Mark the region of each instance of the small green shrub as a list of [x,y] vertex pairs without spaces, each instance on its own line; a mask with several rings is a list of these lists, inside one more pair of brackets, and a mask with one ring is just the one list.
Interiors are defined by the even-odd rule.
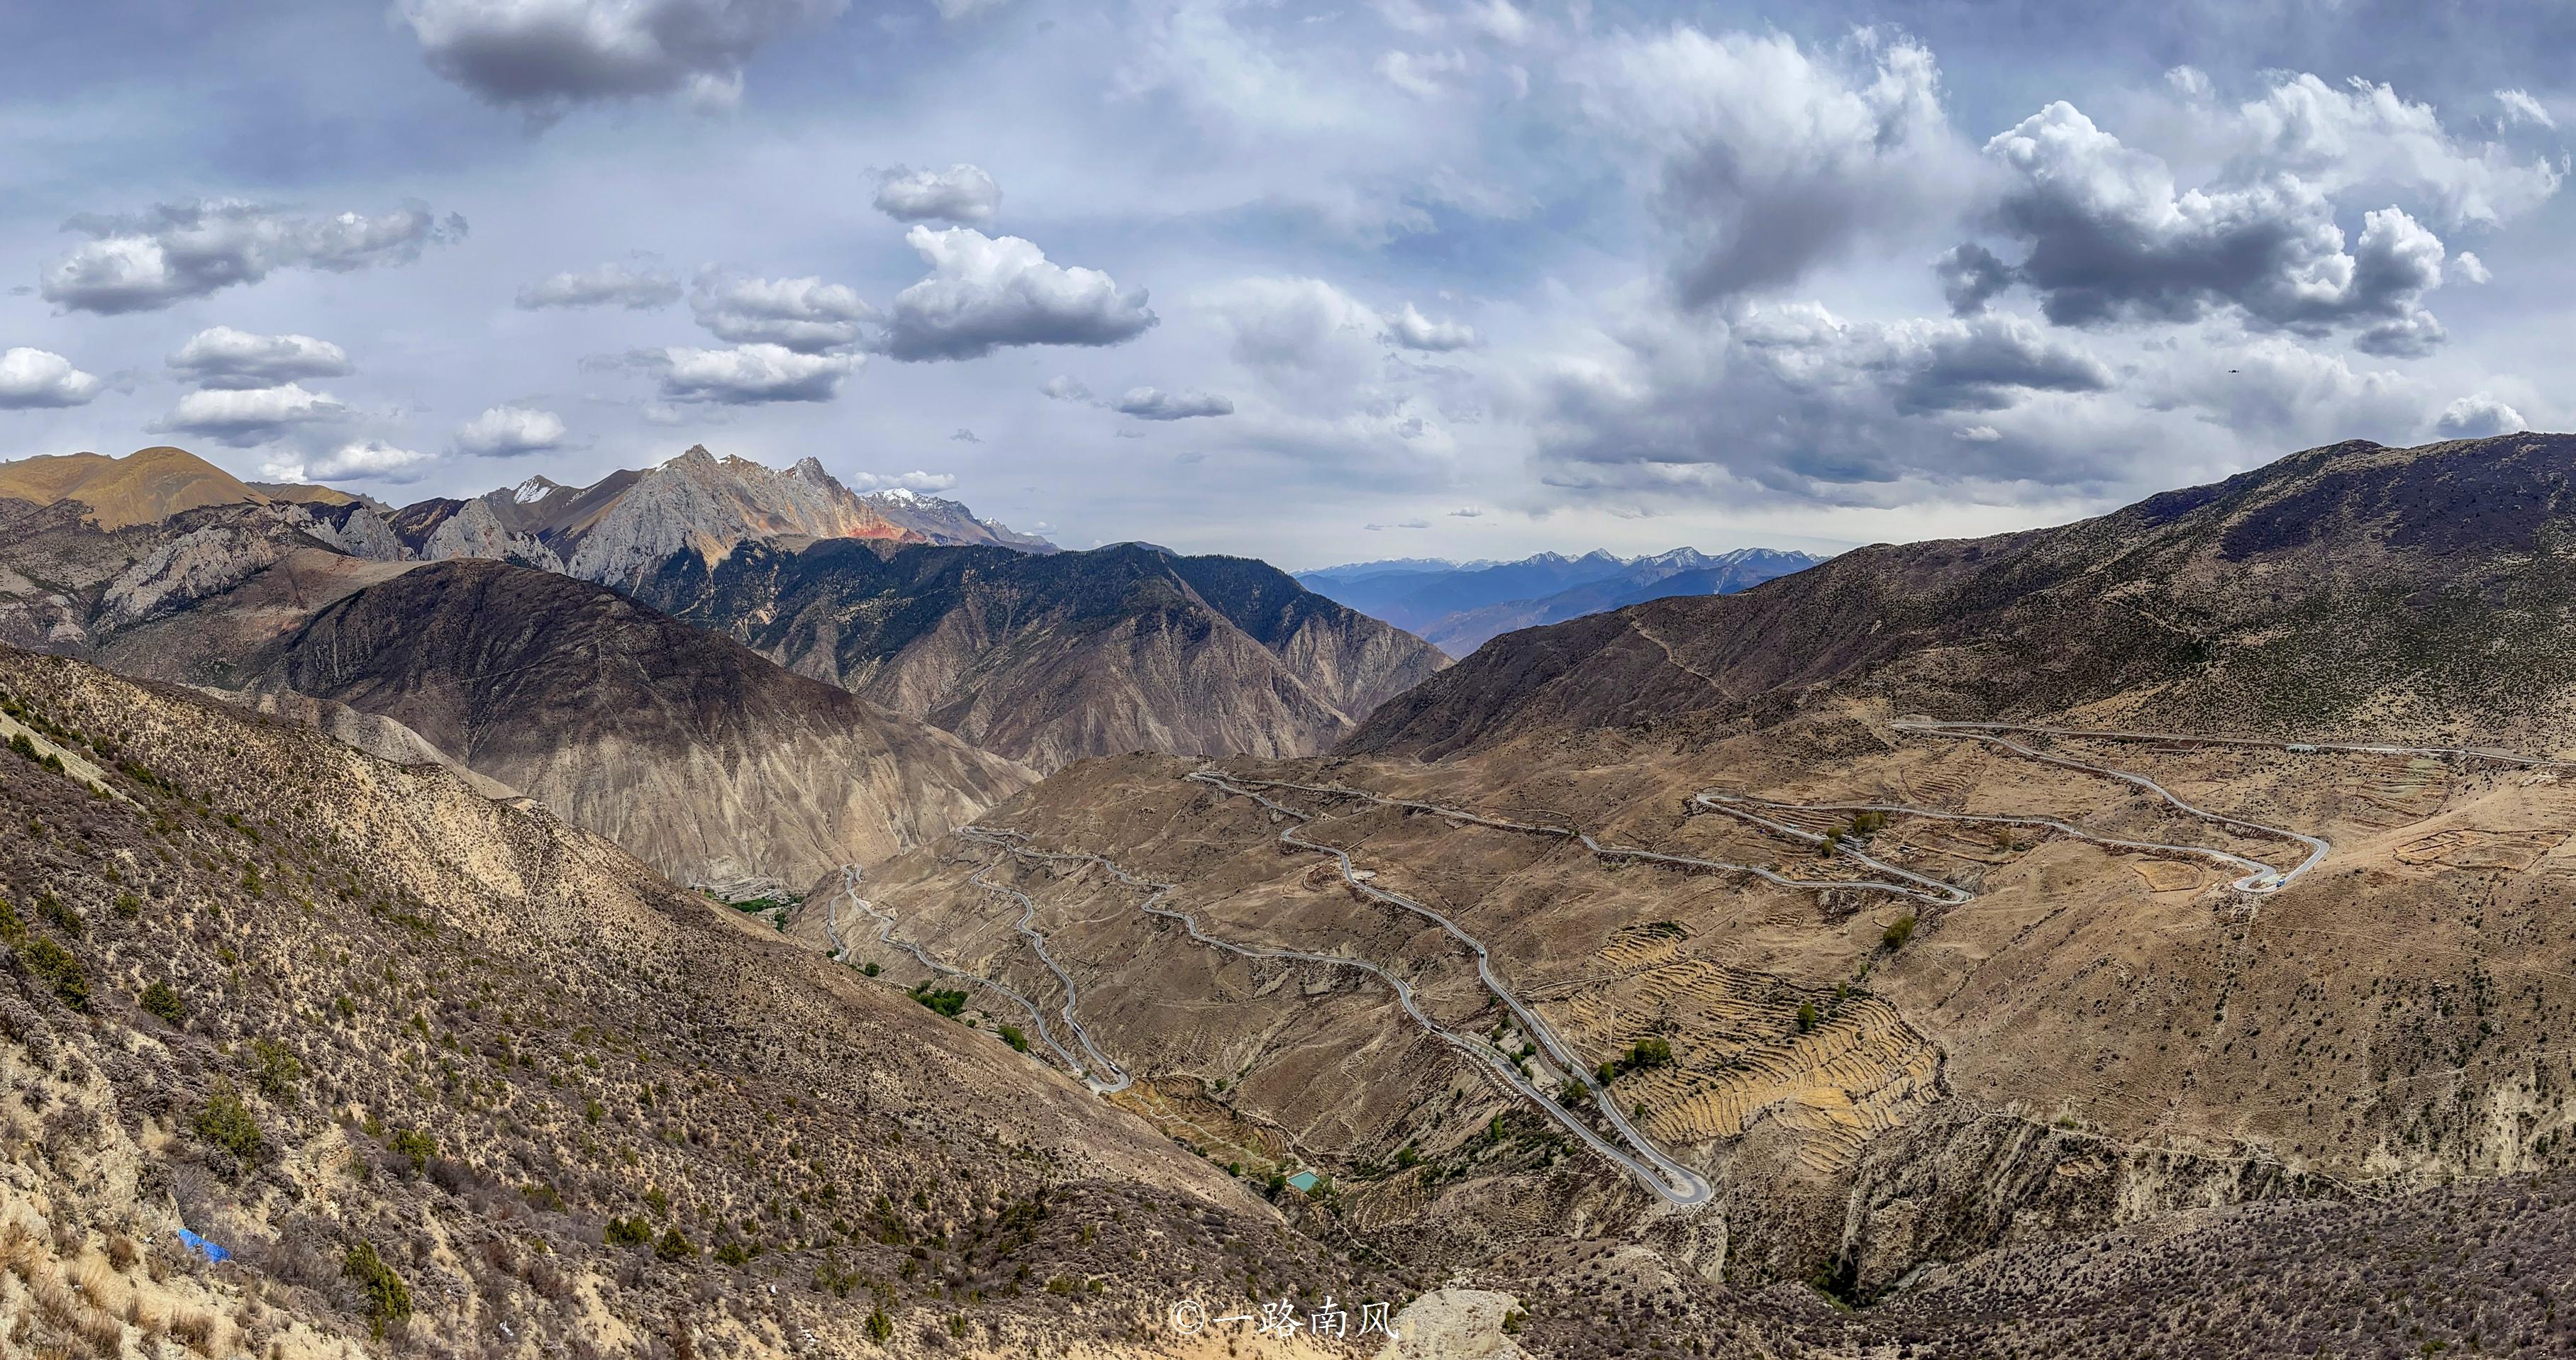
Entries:
[[292,1050],[282,1043],[261,1037],[252,1039],[250,1046],[254,1063],[254,1079],[263,1093],[272,1097],[291,1095],[303,1075],[300,1061]]
[[155,980],[147,986],[138,998],[138,1004],[145,1012],[158,1018],[173,1027],[184,1025],[188,1010],[176,992],[164,980]]
[[655,1255],[663,1261],[677,1261],[694,1258],[700,1249],[683,1235],[677,1227],[667,1228],[655,1246]]
[[409,1159],[415,1175],[423,1170],[427,1161],[437,1153],[437,1142],[431,1135],[416,1129],[397,1129],[388,1141],[388,1149]]
[[874,1308],[865,1323],[865,1332],[871,1340],[881,1345],[889,1341],[893,1333],[893,1323],[882,1307]]
[[1909,914],[1899,918],[1885,928],[1882,934],[1882,945],[1891,952],[1901,948],[1907,943],[1916,927],[1917,919],[1914,915]]
[[1005,1024],[999,1027],[999,1034],[1014,1050],[1025,1053],[1029,1048],[1029,1042],[1024,1033],[1015,1026]]
[[7,746],[14,754],[32,762],[39,760],[39,755],[31,740],[23,733],[12,734]]
[[382,1340],[391,1325],[407,1320],[413,1309],[406,1284],[382,1259],[371,1243],[363,1241],[347,1250],[343,1263],[344,1275],[359,1286],[366,1300],[366,1313],[372,1338]]
[[640,1215],[632,1219],[612,1217],[605,1224],[603,1238],[605,1245],[613,1247],[636,1246],[643,1245],[651,1241],[652,1235],[649,1225]]
[[911,991],[910,995],[924,1006],[945,1017],[956,1018],[962,1011],[967,995],[963,990],[936,990],[926,981]]
[[881,973],[881,967],[877,962],[871,961],[862,966],[861,970],[865,976],[876,977]]
[[1802,1002],[1796,1013],[1796,1023],[1801,1033],[1811,1032],[1820,1021],[1821,1014],[1813,1002]]
[[264,1146],[264,1138],[253,1113],[227,1083],[220,1084],[193,1118],[192,1127],[199,1136],[243,1162],[256,1162]]
[[20,959],[36,978],[50,986],[60,1001],[72,1011],[88,1010],[89,991],[85,970],[77,957],[49,938],[37,937],[20,950]]

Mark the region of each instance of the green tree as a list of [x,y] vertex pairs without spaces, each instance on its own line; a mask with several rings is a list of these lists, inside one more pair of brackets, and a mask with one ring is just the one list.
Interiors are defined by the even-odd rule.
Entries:
[[371,1243],[362,1241],[349,1249],[344,1258],[344,1275],[357,1284],[364,1295],[371,1336],[382,1341],[389,1326],[407,1320],[412,1311],[411,1299],[405,1282],[382,1259]]
[[1891,952],[1902,948],[1909,940],[1916,927],[1917,919],[1913,914],[1909,914],[1899,918],[1885,928],[1882,934],[1882,945]]
[[192,1126],[200,1137],[245,1163],[257,1160],[264,1146],[264,1138],[254,1115],[229,1084],[219,1081],[213,1093],[192,1119]]
[[146,987],[138,999],[140,1008],[175,1028],[183,1025],[187,1016],[187,1009],[176,992],[164,980],[155,980]]

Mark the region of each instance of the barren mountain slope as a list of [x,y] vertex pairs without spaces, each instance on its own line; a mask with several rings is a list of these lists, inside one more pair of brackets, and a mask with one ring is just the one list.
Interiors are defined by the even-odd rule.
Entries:
[[800,673],[823,678],[1044,771],[1081,758],[1147,749],[1195,754],[1306,754],[1326,748],[1371,708],[1446,663],[1421,641],[1309,592],[1262,563],[1230,558],[1189,558],[1139,545],[1042,556],[989,548],[896,548],[828,539],[808,544],[748,544],[717,563],[680,553],[635,587],[637,597],[686,621],[729,634]]
[[2568,528],[2576,509],[2576,436],[2521,434],[2396,450],[2360,441],[2302,452],[2211,486],[2169,492],[2095,520],[1995,538],[1867,548],[1733,597],[1665,599],[1502,639],[1372,716],[1345,749],[1439,756],[1538,730],[1597,727],[1705,731],[1776,715],[1812,688],[1881,696],[1897,709],[1955,717],[2040,714],[2105,703],[2132,724],[2280,733],[2371,732],[2427,738],[2461,734],[2552,750],[2568,740],[2565,698],[2576,677],[2568,613],[2576,556]]
[[264,504],[271,498],[192,454],[173,447],[160,446],[141,450],[121,458],[92,453],[38,456],[0,464],[0,501],[16,499],[43,505],[69,501],[81,503],[88,521],[108,530],[155,523],[181,511],[213,505]]
[[[2038,755],[1892,724],[1883,705],[1842,704],[1748,734],[1689,745],[1540,736],[1440,763],[1381,758],[1225,763],[1216,775],[1274,800],[1277,811],[1167,758],[1085,763],[1060,772],[984,818],[1024,842],[955,840],[882,866],[872,899],[939,960],[1007,983],[1055,1015],[1067,994],[1020,938],[1023,918],[1070,977],[1090,1036],[1136,1079],[1136,1107],[1233,1158],[1294,1156],[1333,1171],[1352,1219],[1494,1260],[1529,1254],[1560,1221],[1684,1257],[1741,1285],[1816,1278],[1857,1299],[1885,1297],[1920,1266],[2157,1223],[2200,1206],[2399,1197],[2456,1180],[2566,1175],[2576,1156],[2562,1033],[2576,1010],[2576,976],[2557,944],[2576,929],[2576,777],[2486,757],[2025,736]],[[1549,1093],[1568,1075],[1483,977],[1460,936],[1371,892],[1422,903],[1486,947],[1494,977],[1537,1014],[1645,1134],[1712,1183],[1715,1206],[1670,1213],[1637,1179],[1576,1142],[1546,1103],[1495,1081],[1476,1052],[1519,1063]],[[1468,1046],[1462,1052],[1409,1015],[1385,981],[1336,959],[1366,962],[1405,980],[1414,1005]],[[2316,866],[2274,893],[2236,890],[2251,869],[2288,870],[2313,850]],[[1672,858],[1595,853],[1551,827]],[[2206,815],[2089,766],[2155,781]],[[2311,1312],[2331,1293],[2311,1276],[2293,1282]],[[1224,946],[1325,956],[1260,963]],[[1329,856],[1280,837],[1345,850],[1358,884]]]
[[[0,1069],[0,1348],[15,1354],[497,1355],[1124,1355],[1165,1339],[1174,1298],[1246,1282],[1400,1302],[1412,1289],[1390,1271],[1298,1231],[1256,1195],[1003,1044],[662,881],[624,853],[543,813],[477,798],[442,772],[396,768],[319,737],[61,660],[0,649],[0,722],[53,767],[0,750]],[[213,1267],[175,1240],[183,1224],[233,1253]]]
[[1028,781],[1020,767],[831,687],[788,674],[736,644],[685,626],[594,585],[499,563],[462,561],[424,565],[334,602],[269,650],[256,668],[262,682],[393,718],[478,772],[524,792],[687,882],[763,877],[800,884],[839,864],[880,859],[969,818]]

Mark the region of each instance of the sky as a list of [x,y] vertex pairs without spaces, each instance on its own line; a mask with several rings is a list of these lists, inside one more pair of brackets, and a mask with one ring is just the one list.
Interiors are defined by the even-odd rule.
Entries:
[[0,12],[0,458],[178,443],[248,478],[327,481],[396,502],[657,463],[695,444],[779,466],[810,455],[854,487],[938,490],[1073,548],[1132,538],[1304,567],[1375,558],[1770,546],[1814,551],[2057,523],[2342,438],[2397,444],[2576,425],[2576,212],[2564,191],[2576,103],[2576,8],[2328,3],[1638,5],[1406,0],[1328,4],[1007,0],[42,1]]

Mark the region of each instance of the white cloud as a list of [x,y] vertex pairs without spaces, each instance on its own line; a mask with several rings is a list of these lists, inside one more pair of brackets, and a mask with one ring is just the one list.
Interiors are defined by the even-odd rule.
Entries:
[[928,493],[943,492],[954,488],[958,479],[952,474],[935,474],[919,470],[902,473],[883,473],[861,472],[844,479],[846,485],[857,491],[904,490]]
[[1036,245],[1017,237],[990,238],[970,228],[933,229],[915,225],[905,239],[932,267],[932,274],[898,293],[881,347],[890,357],[907,361],[978,358],[1002,347],[1030,345],[1111,346],[1135,338],[1158,322],[1142,290],[1122,291],[1110,276],[1097,270],[1052,264]]
[[847,347],[859,341],[862,323],[876,319],[876,310],[845,285],[829,284],[816,277],[769,279],[710,275],[699,278],[690,302],[696,321],[711,333],[728,343],[773,345],[812,355]]
[[1400,311],[1382,317],[1388,336],[1403,347],[1431,352],[1446,352],[1475,346],[1479,340],[1472,327],[1460,322],[1428,319],[1408,301]]
[[2450,270],[2453,275],[2472,284],[2485,284],[2492,280],[2491,272],[2475,252],[2462,251],[2450,259]]
[[1043,394],[1051,399],[1064,401],[1089,402],[1094,398],[1091,390],[1083,383],[1067,375],[1059,375],[1048,380],[1040,389]]
[[2444,438],[2477,438],[2526,430],[2529,426],[2519,412],[2485,391],[2455,399],[2444,410],[2436,421],[2436,429]]
[[701,108],[728,108],[740,98],[743,66],[758,49],[795,27],[836,19],[847,7],[847,0],[399,0],[397,13],[417,39],[432,70],[490,103],[547,118],[576,102],[679,94]]
[[342,419],[350,412],[327,394],[310,392],[294,382],[261,388],[226,388],[187,392],[157,428],[207,436],[234,447],[246,447],[272,441],[296,426]]
[[872,203],[877,209],[901,222],[936,220],[978,225],[990,221],[998,210],[1003,195],[998,184],[987,172],[971,164],[959,163],[944,171],[914,170],[899,166],[884,172]]
[[2551,129],[2556,127],[2555,119],[2541,102],[2522,88],[2495,90],[2494,96],[2504,110],[2504,118],[2507,123],[2524,122]]
[[1365,365],[1373,359],[1369,344],[1385,326],[1378,314],[1327,281],[1313,278],[1247,278],[1214,289],[1202,299],[1232,333],[1231,356],[1238,362],[1260,369],[1311,369],[1328,366]]
[[2338,89],[2309,73],[2281,78],[2262,99],[2246,103],[2238,112],[2255,154],[2272,172],[2294,174],[2319,193],[2334,197],[2364,187],[2405,191],[2424,196],[2434,216],[2452,226],[2470,222],[2493,224],[2526,213],[2554,195],[2563,181],[2564,169],[2538,157],[2524,162],[2499,143],[2465,143],[2443,128],[2432,105],[2404,100],[2392,87],[2354,78]]
[[2438,237],[2397,206],[2369,211],[2358,239],[2349,243],[2324,192],[2295,175],[2274,173],[2238,187],[2180,190],[2163,160],[2125,146],[2072,106],[2058,101],[1989,142],[1986,154],[2016,177],[1995,210],[2004,231],[2028,244],[2028,255],[2010,270],[2014,279],[2037,290],[2051,322],[2088,325],[2120,319],[2190,321],[2221,305],[2238,309],[2254,323],[2315,336],[2337,328],[2355,329],[2357,346],[2374,353],[2421,354],[2441,339],[2442,329],[2420,303],[2440,283],[2445,247]]
[[590,271],[557,273],[537,283],[518,289],[514,305],[522,310],[616,306],[629,310],[650,310],[670,305],[681,297],[681,284],[675,276],[660,270],[638,270],[615,264],[604,264]]
[[1107,406],[1114,411],[1141,419],[1156,421],[1172,421],[1191,418],[1232,415],[1235,409],[1234,403],[1224,396],[1200,392],[1167,393],[1148,385],[1130,389]]
[[1939,70],[1929,50],[1911,40],[1860,29],[1836,51],[1808,51],[1783,33],[1710,35],[1680,25],[1653,35],[1616,37],[1579,56],[1572,69],[1590,115],[1647,160],[1636,173],[1650,184],[1675,251],[1674,277],[1681,300],[1692,307],[1786,286],[1866,242],[1902,240],[1952,211],[1980,172],[1941,108]]
[[299,217],[239,200],[160,204],[140,214],[75,216],[65,226],[93,238],[42,270],[41,295],[66,310],[110,314],[161,309],[235,285],[257,283],[280,268],[306,268],[335,272],[413,262],[427,245],[462,238],[466,225],[460,216],[435,219],[426,205],[414,202],[377,217],[348,212],[325,218]]
[[266,462],[262,470],[266,480],[299,483],[319,479],[345,479],[391,484],[409,484],[420,479],[436,459],[434,454],[399,448],[384,441],[371,439],[346,443],[320,457],[301,460]]
[[861,355],[806,354],[777,344],[755,343],[719,350],[674,347],[661,352],[661,397],[673,402],[704,402],[728,405],[829,401],[837,395],[842,382],[864,362]]
[[28,347],[13,347],[0,352],[0,409],[60,408],[87,404],[105,387],[103,379],[78,369],[65,357],[49,351]]
[[1625,316],[1608,347],[1568,355],[1514,404],[1531,409],[1544,482],[1567,489],[1605,493],[1739,495],[1749,492],[1843,504],[1901,503],[1935,484],[2099,481],[2112,454],[2108,449],[2062,448],[2031,439],[1962,440],[1955,434],[1957,415],[2011,412],[2106,391],[2116,377],[2102,361],[2022,318],[1993,314],[1877,322],[1845,319],[1814,303],[1755,308],[1732,324],[1699,314],[1649,312]]
[[243,389],[269,387],[301,379],[345,376],[354,370],[346,354],[338,345],[300,334],[260,335],[222,325],[200,331],[167,359],[168,366],[182,378],[203,387]]
[[567,428],[561,418],[551,411],[519,406],[490,407],[457,431],[456,448],[474,456],[508,458],[560,449],[567,444]]

